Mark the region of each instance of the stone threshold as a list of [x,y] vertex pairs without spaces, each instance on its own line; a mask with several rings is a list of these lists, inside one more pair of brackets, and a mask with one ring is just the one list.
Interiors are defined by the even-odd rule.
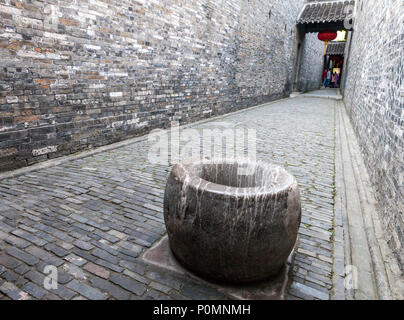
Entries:
[[336,89],[335,92],[331,93],[331,92],[328,94],[320,92],[326,90],[319,90],[307,93],[300,95],[300,97],[320,98],[325,99],[337,100],[338,101],[343,100],[343,98],[341,94],[339,89]]
[[236,300],[284,300],[289,278],[289,273],[293,254],[295,250],[293,250],[280,274],[266,281],[245,285],[231,285],[209,281],[201,278],[183,267],[175,258],[169,246],[168,236],[166,235],[157,243],[142,255],[142,260],[147,263],[169,271],[202,281],[215,288],[229,298]]
[[[403,279],[398,262],[387,243],[384,230],[378,214],[378,206],[363,159],[356,136],[349,118],[343,101],[336,101],[336,177],[335,216],[340,218],[339,224],[340,234],[336,228],[334,246],[344,245],[344,253],[338,253],[338,250],[334,250],[334,289],[337,294],[345,292],[347,299],[370,300],[403,299],[404,289]],[[345,255],[344,263],[345,271],[338,267],[338,260]],[[341,278],[345,283],[341,287]]]

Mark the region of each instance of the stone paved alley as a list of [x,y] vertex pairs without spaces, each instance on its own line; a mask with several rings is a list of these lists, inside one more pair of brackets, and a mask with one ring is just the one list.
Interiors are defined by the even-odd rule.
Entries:
[[[147,264],[142,259],[142,254],[166,234],[162,206],[165,183],[170,167],[151,165],[146,157],[150,146],[146,137],[127,142],[119,148],[111,148],[87,157],[69,156],[62,160],[54,160],[35,171],[22,169],[21,174],[0,179],[0,299],[229,299],[216,285]],[[302,194],[303,217],[285,299],[348,299],[358,293],[360,298],[377,298],[378,292],[374,275],[370,272],[368,286],[351,292],[344,290],[344,264],[348,263],[346,240],[350,228],[344,225],[345,218],[339,204],[335,202],[339,144],[338,125],[342,118],[343,104],[338,100],[307,97],[303,95],[260,106],[191,126],[199,129],[215,127],[241,127],[257,129],[257,150],[259,160],[284,165],[298,180]],[[58,266],[58,290],[44,290],[45,265]]]

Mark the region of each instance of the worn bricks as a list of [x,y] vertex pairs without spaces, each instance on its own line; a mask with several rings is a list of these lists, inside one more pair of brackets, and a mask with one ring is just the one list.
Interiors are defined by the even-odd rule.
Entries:
[[32,266],[38,263],[39,261],[40,260],[36,257],[26,252],[19,249],[12,247],[10,247],[6,249],[6,252],[17,259],[22,261],[31,266]]
[[[147,160],[147,151],[150,146],[146,140],[128,146],[40,170],[16,177],[0,181],[0,208],[10,207],[2,221],[9,227],[0,233],[1,240],[13,237],[13,242],[5,242],[4,250],[0,254],[0,265],[6,269],[1,272],[15,285],[26,285],[33,298],[41,296],[30,283],[43,288],[45,266],[54,263],[58,271],[58,290],[50,290],[41,299],[56,297],[63,299],[97,299],[168,298],[224,298],[217,288],[170,271],[154,268],[142,260],[141,253],[161,239],[165,232],[161,206],[166,178],[171,167],[150,164]],[[341,236],[333,222],[334,215],[332,203],[321,199],[333,199],[334,144],[334,104],[315,98],[296,98],[285,100],[225,118],[231,126],[240,125],[257,128],[258,141],[257,154],[260,160],[285,165],[297,178],[301,187],[303,215],[298,247],[290,280],[304,284],[305,293],[294,288],[288,289],[288,297],[316,299],[324,298],[335,288],[332,282],[333,266],[339,272],[341,264],[335,265],[334,256],[343,259],[340,246],[336,246],[333,253],[332,233],[334,229]],[[135,191],[123,203],[116,203],[100,194],[89,195],[90,189],[116,190],[118,186]],[[10,233],[19,229],[18,235],[29,233],[39,238],[39,231],[46,235],[55,237],[41,247]],[[39,260],[32,267],[17,254],[11,255],[7,252],[13,247],[14,243],[20,243],[14,248]],[[81,203],[70,202],[74,189],[82,194]],[[128,208],[141,217],[143,222],[125,217]],[[213,125],[218,121],[210,121],[195,128],[202,130]],[[40,220],[33,220],[16,212],[26,212]],[[298,133],[290,140],[290,131]],[[88,220],[94,222],[92,226],[87,225]]]
[[[29,7],[21,9],[16,1],[0,5],[0,14],[7,16],[0,28],[0,171],[24,166],[145,133],[156,127],[166,127],[173,119],[185,123],[225,113],[286,96],[292,91],[297,50],[296,35],[296,19],[304,1],[261,1],[249,2],[234,0],[217,3],[203,0],[186,0],[147,2],[136,2],[111,0],[106,7],[103,2],[84,0],[74,4],[66,0],[60,0],[51,4],[41,1],[32,2]],[[305,66],[300,79],[303,88],[312,87],[318,76],[305,71],[318,64],[322,49],[318,41],[308,37],[304,47]],[[113,201],[117,203],[125,200],[115,197]]]
[[[374,188],[376,192],[376,198],[380,206],[380,213],[381,219],[387,231],[388,243],[404,266],[404,167],[403,163],[404,155],[404,93],[403,84],[404,78],[403,55],[404,42],[403,21],[404,7],[401,0],[387,0],[382,2],[375,0],[368,0],[358,5],[353,33],[347,39],[352,41],[349,57],[347,61],[348,69],[344,91],[344,100],[354,128],[359,139],[359,143]],[[378,37],[368,37],[369,33],[378,34]],[[370,71],[368,66],[372,66]]]
[[82,283],[76,280],[72,280],[71,282],[67,284],[67,287],[72,290],[84,296],[89,299],[96,300],[104,300],[106,299],[106,295],[105,295],[100,291],[99,290],[88,285],[84,283]]

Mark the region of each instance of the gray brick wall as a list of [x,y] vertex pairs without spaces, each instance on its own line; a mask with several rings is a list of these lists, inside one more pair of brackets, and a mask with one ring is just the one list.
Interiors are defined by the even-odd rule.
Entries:
[[295,20],[304,1],[263,1],[160,0],[150,1],[107,0],[9,1],[2,0],[0,7],[0,171],[15,168],[89,148],[103,145],[148,132],[151,128],[167,126],[172,119],[183,123],[232,111],[283,97],[290,94],[295,56],[296,36]]
[[300,91],[307,91],[319,89],[321,85],[321,80],[323,71],[324,51],[324,43],[318,40],[317,33],[308,33],[305,37],[304,45],[303,50],[303,55],[300,74]]
[[404,72],[404,26],[403,22],[404,14],[404,4],[402,0],[360,0],[357,4],[355,27],[352,37],[352,42],[346,81],[345,96],[345,102],[357,134],[367,167],[377,194],[377,198],[381,208],[382,219],[388,232],[389,244],[400,259],[403,266],[404,260],[404,128],[404,88],[403,84]]

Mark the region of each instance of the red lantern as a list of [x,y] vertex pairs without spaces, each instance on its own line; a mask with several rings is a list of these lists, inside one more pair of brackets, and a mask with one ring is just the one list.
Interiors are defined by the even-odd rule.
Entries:
[[328,42],[333,40],[337,38],[338,35],[337,32],[330,31],[326,31],[324,32],[320,32],[318,35],[318,39],[325,42],[325,48],[324,55],[326,55],[326,53]]
[[320,32],[318,35],[318,39],[321,41],[328,42],[333,40],[337,38],[337,32],[327,31],[323,32]]

